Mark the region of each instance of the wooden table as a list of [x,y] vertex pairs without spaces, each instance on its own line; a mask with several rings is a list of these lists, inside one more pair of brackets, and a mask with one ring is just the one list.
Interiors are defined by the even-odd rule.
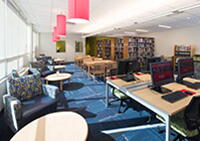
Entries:
[[64,65],[55,65],[54,68],[56,70],[64,69],[66,66]]
[[[96,61],[88,61],[84,62],[84,64],[87,68],[88,77],[89,79],[91,75],[90,70],[92,66],[96,63],[105,63],[105,65],[109,64],[110,63],[115,63],[115,61],[109,60],[100,60]],[[106,71],[106,70],[105,69],[105,71]]]
[[24,127],[18,132],[14,135],[11,141],[85,141],[87,140],[88,132],[88,126],[86,121],[83,117],[76,113],[72,112],[57,112],[55,113],[49,114],[33,121]]
[[199,79],[189,78],[191,77],[187,77],[182,80],[192,83],[200,83],[200,80]]
[[[160,126],[165,126],[166,134],[165,132],[166,136],[165,141],[170,141],[170,117],[179,112],[185,109],[186,107],[189,103],[193,96],[198,96],[200,95],[200,89],[197,90],[189,88],[187,86],[173,82],[175,83],[173,83],[167,84],[162,86],[173,91],[177,91],[179,90],[186,89],[191,91],[196,92],[196,94],[192,96],[189,96],[176,102],[172,103],[167,102],[167,101],[161,98],[165,94],[161,94],[147,87],[149,85],[145,85],[145,83],[141,83],[141,82],[137,84],[133,81],[134,82],[126,82],[120,79],[112,80],[107,79],[106,86],[106,104],[108,107],[109,101],[109,86],[111,86],[117,89],[118,89],[131,98],[146,107],[154,112],[160,116],[164,118],[165,122],[163,125],[161,124],[153,125],[155,124],[148,125],[144,125],[141,127],[131,127],[123,129],[114,129],[111,131],[106,131],[103,133],[115,133],[123,131],[123,132],[127,131],[131,131],[139,129],[143,129],[159,127]],[[146,78],[147,84],[149,83],[150,84],[152,82],[148,82],[149,78],[149,76],[138,76],[142,79]]]
[[48,84],[48,81],[57,82],[55,81],[60,81],[60,89],[62,92],[63,88],[63,81],[68,80],[70,80],[71,76],[71,74],[67,73],[57,73],[49,75],[46,77],[45,76],[46,84]]
[[60,64],[64,62],[66,60],[59,58],[55,58],[54,61],[55,63]]

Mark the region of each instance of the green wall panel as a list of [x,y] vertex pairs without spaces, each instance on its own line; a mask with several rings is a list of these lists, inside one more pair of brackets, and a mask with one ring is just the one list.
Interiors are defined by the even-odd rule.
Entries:
[[90,37],[86,38],[86,54],[89,55],[93,56],[97,56],[97,45],[96,44],[97,40],[109,39],[113,39],[110,37]]

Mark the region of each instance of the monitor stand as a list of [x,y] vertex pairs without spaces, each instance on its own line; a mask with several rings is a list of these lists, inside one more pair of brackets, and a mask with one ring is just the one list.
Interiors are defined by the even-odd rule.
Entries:
[[163,94],[173,92],[171,90],[166,88],[160,87],[154,87],[151,89],[159,93]]

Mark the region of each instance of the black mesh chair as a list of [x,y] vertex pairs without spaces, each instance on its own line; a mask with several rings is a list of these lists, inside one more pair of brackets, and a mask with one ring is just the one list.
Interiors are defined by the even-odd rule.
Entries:
[[[200,128],[200,96],[196,96],[198,97],[193,97],[189,104],[184,111],[181,112],[171,117],[171,128],[179,134],[174,138],[174,141],[178,140],[179,138],[179,141],[184,140],[185,138],[189,140],[195,141],[199,141]],[[164,122],[163,118],[157,116],[157,118]]]

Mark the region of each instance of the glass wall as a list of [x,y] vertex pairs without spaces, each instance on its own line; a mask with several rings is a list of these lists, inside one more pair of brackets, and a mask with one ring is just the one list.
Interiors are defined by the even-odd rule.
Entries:
[[[38,36],[38,34],[37,33],[32,31],[32,27],[31,25],[27,25],[24,20],[13,11],[10,7],[4,5],[6,4],[1,0],[0,1],[0,52],[0,80],[8,75],[9,75],[13,68],[19,70],[28,65],[28,62],[32,60],[33,54],[35,55],[35,51],[34,46],[38,46],[37,40]],[[36,34],[34,35],[36,39],[33,39],[33,34]]]

